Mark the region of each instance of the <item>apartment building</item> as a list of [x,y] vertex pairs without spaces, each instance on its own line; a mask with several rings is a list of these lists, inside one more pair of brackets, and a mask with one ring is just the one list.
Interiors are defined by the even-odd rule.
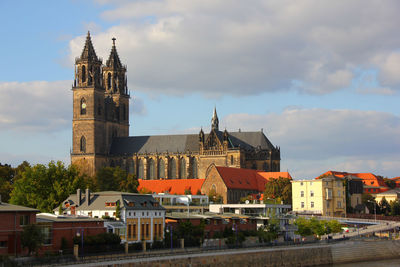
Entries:
[[346,201],[345,188],[343,183],[343,179],[336,177],[326,177],[315,180],[300,180],[292,181],[292,189],[293,211],[297,213],[321,215],[326,216],[345,217],[346,213]]

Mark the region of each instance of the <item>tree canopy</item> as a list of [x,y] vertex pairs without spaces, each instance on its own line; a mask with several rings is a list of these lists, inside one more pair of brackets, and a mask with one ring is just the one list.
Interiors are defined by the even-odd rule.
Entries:
[[279,200],[283,201],[286,204],[291,204],[292,200],[292,190],[291,179],[287,178],[280,177],[278,178],[270,178],[267,182],[265,186],[264,197],[264,202],[268,201],[268,199]]
[[40,164],[33,166],[25,166],[25,169],[20,173],[20,177],[15,181],[13,190],[11,194],[10,202],[13,204],[21,205],[38,209],[43,212],[50,212],[71,194],[75,192],[77,188],[85,188],[86,186],[85,176],[81,175],[77,169],[73,166],[65,167],[63,163],[59,161],[56,163],[52,161],[47,166]]
[[341,224],[336,220],[328,220],[330,221],[323,220],[319,220],[315,218],[308,219],[301,217],[300,217],[295,221],[295,225],[297,225],[298,229],[295,233],[304,236],[309,236],[314,234],[318,236],[325,235],[323,234],[337,233],[341,231]]
[[40,227],[35,224],[31,224],[24,226],[23,230],[21,234],[21,243],[24,248],[28,248],[28,255],[31,255],[32,252],[36,252],[41,246],[44,240],[44,237]]
[[104,167],[97,172],[95,182],[93,186],[92,190],[103,191],[119,191],[135,193],[137,192],[137,188],[139,184],[135,176],[131,174],[127,174],[127,172],[119,167]]

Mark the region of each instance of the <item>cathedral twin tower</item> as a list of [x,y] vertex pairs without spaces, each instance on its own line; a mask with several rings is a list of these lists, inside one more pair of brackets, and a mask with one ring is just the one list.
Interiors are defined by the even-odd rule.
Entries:
[[75,62],[75,77],[72,89],[73,93],[73,144],[71,154],[71,163],[79,167],[81,171],[91,176],[103,167],[109,166],[113,167],[118,166],[141,179],[204,178],[212,165],[273,171],[280,171],[280,148],[274,147],[262,131],[256,132],[234,132],[220,131],[218,118],[215,108],[211,123],[211,132],[205,135],[202,129],[199,134],[144,136],[135,136],[129,137],[129,101],[130,97],[127,87],[126,66],[122,65],[117,52],[114,39],[109,57],[104,66],[101,58],[97,57],[88,31],[82,54]]
[[118,136],[123,137],[129,136],[129,95],[127,87],[126,66],[122,65],[117,52],[114,37],[111,52],[105,66],[102,63],[102,59],[97,57],[91,40],[90,33],[88,32],[84,48],[80,57],[75,60],[75,78],[73,86],[73,146],[71,156],[72,163],[80,166],[84,172],[93,175],[95,171],[103,166],[107,165],[107,157],[113,138]]

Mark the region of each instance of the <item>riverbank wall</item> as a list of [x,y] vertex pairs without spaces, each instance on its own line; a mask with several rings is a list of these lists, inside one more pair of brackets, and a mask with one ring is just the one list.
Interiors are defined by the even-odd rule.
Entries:
[[310,266],[328,266],[332,264],[357,262],[388,259],[400,258],[400,241],[350,241],[343,243],[338,243],[333,245],[307,246],[282,248],[264,249],[266,248],[221,251],[184,255],[171,255],[163,257],[136,259],[113,262],[108,262],[100,263],[90,266],[109,266],[111,265],[125,267],[146,266],[172,267],[189,266],[193,267],[208,266],[228,267],[241,266],[249,266],[253,267],[264,266],[268,267],[287,266],[297,266],[301,267]]

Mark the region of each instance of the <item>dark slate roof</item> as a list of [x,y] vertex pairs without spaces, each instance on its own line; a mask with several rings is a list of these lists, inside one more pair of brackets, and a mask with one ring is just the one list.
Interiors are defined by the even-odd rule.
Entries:
[[122,65],[116,49],[115,42],[115,38],[113,38],[113,44],[112,49],[110,53],[109,59],[106,62],[106,66],[108,67],[112,67],[113,69],[117,69],[122,67]]
[[0,212],[39,212],[39,210],[27,207],[16,205],[11,204],[3,202],[0,202]]
[[[72,206],[77,205],[76,210],[115,210],[117,207],[106,207],[105,202],[115,202],[119,201],[121,209],[134,210],[165,210],[161,205],[153,206],[152,203],[158,203],[151,195],[132,193],[121,192],[113,191],[105,191],[101,192],[90,192],[90,204],[88,205],[85,192],[82,192],[82,202],[80,206],[78,202],[77,194],[73,194],[68,197],[63,203],[64,209],[67,202]],[[129,206],[129,201],[134,203],[133,207]],[[146,205],[142,205],[145,203],[146,201]]]
[[[188,151],[195,152],[199,151],[199,138],[198,134],[188,134],[186,135],[166,135],[144,136],[120,137],[114,139],[110,151],[110,155],[131,155],[135,153],[141,153],[145,154],[148,153],[177,152],[182,153]],[[263,133],[259,131],[260,132],[229,132],[229,148],[242,148],[248,150],[259,148],[265,150],[271,150],[275,148]],[[219,131],[218,130],[217,135],[220,140],[222,140],[223,132]],[[204,137],[207,139],[208,135]]]
[[90,32],[88,32],[86,39],[85,45],[80,58],[81,60],[85,59],[86,60],[95,60],[97,61],[98,59],[93,46],[90,35]]

